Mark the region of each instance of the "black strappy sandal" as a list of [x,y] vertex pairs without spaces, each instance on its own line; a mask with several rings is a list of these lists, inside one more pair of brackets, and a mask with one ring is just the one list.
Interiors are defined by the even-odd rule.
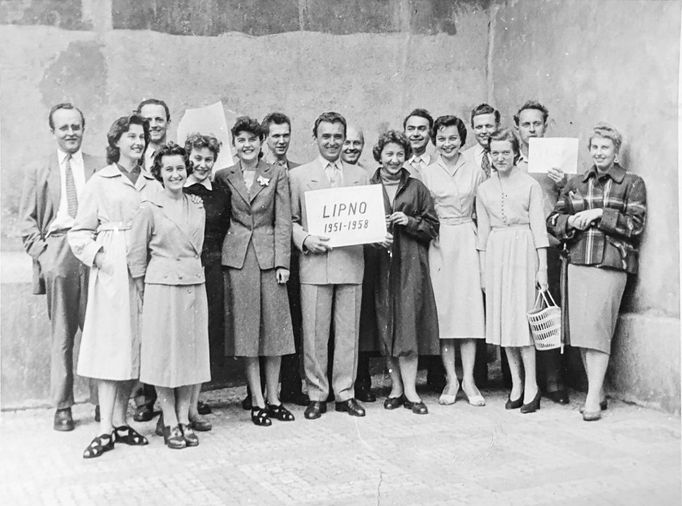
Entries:
[[99,457],[105,452],[113,449],[115,441],[115,432],[109,433],[105,433],[95,437],[83,452],[83,458],[87,459]]
[[127,425],[116,427],[114,429],[115,438],[116,442],[120,442],[128,445],[135,446],[140,446],[149,444],[147,438],[143,436],[131,427]]
[[258,426],[270,426],[272,423],[265,408],[253,407],[251,410],[251,419],[254,424]]
[[273,405],[268,403],[266,406],[267,413],[269,417],[274,418],[280,421],[294,421],[295,419],[294,415],[286,408],[281,403],[278,405]]

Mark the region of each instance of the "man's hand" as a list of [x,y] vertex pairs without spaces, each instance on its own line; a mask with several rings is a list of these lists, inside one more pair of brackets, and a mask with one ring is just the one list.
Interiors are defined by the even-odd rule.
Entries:
[[276,279],[278,284],[284,284],[288,281],[290,276],[290,272],[288,269],[282,268],[277,268],[276,271]]
[[393,236],[391,233],[387,232],[384,241],[377,243],[379,244],[383,247],[387,249],[390,249],[392,245],[393,241]]
[[330,237],[310,235],[305,238],[303,245],[304,249],[313,254],[323,254],[332,249],[328,243]]
[[548,176],[556,185],[559,189],[563,188],[566,184],[568,179],[567,175],[559,168],[550,168],[548,171]]

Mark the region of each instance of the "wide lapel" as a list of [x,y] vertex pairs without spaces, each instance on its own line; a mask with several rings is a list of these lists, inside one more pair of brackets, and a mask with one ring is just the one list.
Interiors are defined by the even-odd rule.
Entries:
[[269,185],[272,179],[273,172],[272,166],[268,164],[262,160],[259,160],[257,167],[253,185],[252,186],[252,192],[250,196],[251,203],[259,193],[268,185]]
[[329,180],[321,162],[319,157],[313,162],[313,166],[310,172],[309,178],[307,184],[308,190],[326,189],[331,187]]
[[87,181],[97,170],[101,168],[101,166],[96,166],[97,159],[87,154],[83,153],[83,161],[85,180]]
[[248,189],[246,188],[241,171],[241,167],[239,163],[227,169],[228,171],[227,178],[231,185],[247,204],[250,202]]
[[61,183],[59,163],[57,152],[50,157],[48,165],[47,183],[52,205],[55,210],[59,209],[61,194]]
[[[157,203],[161,209],[162,213],[178,228],[197,254],[201,253],[195,241],[196,238],[187,230],[190,223],[197,219],[193,214],[198,211],[198,206],[190,201],[188,203],[189,214],[187,222],[178,222],[173,215],[167,212],[165,204],[169,202],[169,198],[162,192],[159,192],[152,201]],[[183,199],[190,200],[190,196],[183,194]]]

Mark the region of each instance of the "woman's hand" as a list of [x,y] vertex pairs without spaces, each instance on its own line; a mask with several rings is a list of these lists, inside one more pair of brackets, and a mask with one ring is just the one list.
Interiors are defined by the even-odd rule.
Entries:
[[276,269],[276,279],[278,284],[284,284],[288,282],[290,276],[290,272],[288,269],[282,268],[281,267]]
[[94,266],[98,268],[98,269],[102,269],[104,261],[104,254],[103,250],[100,249],[96,254],[93,261]]
[[574,215],[570,216],[568,220],[568,225],[576,229],[581,230],[585,230],[595,221],[601,218],[603,214],[603,208],[597,208],[578,212]]
[[405,214],[405,213],[401,211],[397,211],[392,214],[388,217],[388,220],[391,224],[396,225],[400,225],[405,226],[408,222],[408,218]]
[[387,232],[384,241],[377,243],[384,248],[389,249],[391,248],[393,241],[393,236],[391,233]]
[[548,176],[555,184],[559,189],[563,188],[567,182],[568,177],[561,169],[557,168],[550,168],[548,171]]
[[539,268],[536,274],[536,284],[539,289],[543,291],[548,291],[548,277],[546,268]]

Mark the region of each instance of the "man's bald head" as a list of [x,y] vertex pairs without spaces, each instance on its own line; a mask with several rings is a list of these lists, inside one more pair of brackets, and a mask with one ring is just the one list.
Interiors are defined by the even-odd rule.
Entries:
[[346,139],[343,145],[341,153],[341,157],[344,162],[354,165],[358,163],[360,157],[364,146],[364,136],[361,129],[354,125],[348,125],[347,130]]

